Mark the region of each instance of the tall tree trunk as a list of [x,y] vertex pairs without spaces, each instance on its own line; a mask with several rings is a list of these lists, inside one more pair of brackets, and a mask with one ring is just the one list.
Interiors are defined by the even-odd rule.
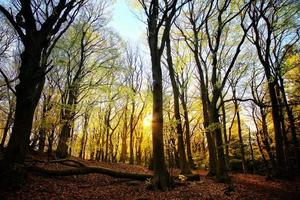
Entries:
[[[164,2],[167,8],[166,10],[160,10],[160,1],[156,0],[152,0],[150,4],[146,3],[149,7],[149,13],[147,14],[148,18],[147,22],[148,26],[148,41],[151,58],[152,72],[152,77],[153,85],[152,83],[153,101],[152,126],[153,162],[154,172],[153,184],[156,189],[160,188],[165,191],[169,189],[171,185],[171,178],[169,173],[166,167],[165,160],[164,150],[163,127],[163,97],[162,78],[161,59],[165,46],[165,42],[166,38],[170,32],[171,27],[171,23],[176,15],[178,8],[177,0],[171,2],[167,1]],[[161,39],[159,34],[161,30],[163,31],[163,35]],[[166,17],[160,19],[161,13]],[[163,30],[162,30],[161,23],[164,24]]]
[[105,117],[105,123],[106,129],[105,127],[106,132],[105,141],[105,152],[104,161],[107,162],[108,162],[109,147],[109,143],[110,127],[110,119],[111,109],[109,105],[109,109],[108,112]]
[[68,150],[69,150],[70,145],[69,145],[74,124],[75,113],[77,97],[78,91],[76,86],[74,85],[69,88],[68,95],[68,99],[66,105],[63,105],[62,111],[62,115],[61,119],[63,124],[59,138],[57,147],[56,152],[56,156],[59,158],[65,158],[69,156]]
[[121,162],[125,163],[127,156],[127,133],[128,129],[127,122],[127,109],[128,109],[127,105],[128,101],[126,101],[126,104],[124,114],[124,124],[123,131],[121,135],[122,140],[121,145],[122,145],[121,148],[120,162]]
[[180,98],[184,114],[185,126],[185,136],[186,136],[185,140],[187,151],[187,152],[188,161],[190,168],[195,168],[195,166],[192,155],[191,146],[191,141],[190,124],[188,112],[187,105],[185,98],[184,88],[182,88],[182,93],[180,94]]
[[[201,83],[200,84],[201,99],[202,105],[203,120],[203,124],[205,129],[205,133],[207,140],[209,155],[209,171],[208,176],[213,176],[217,174],[217,159],[216,144],[213,139],[211,131],[209,129],[209,125],[210,121],[209,116],[209,108],[208,104],[209,100],[208,93],[208,89],[206,86],[204,79],[204,75],[200,60],[198,56],[199,55],[198,48],[198,43],[195,43],[195,47],[194,56],[197,66],[198,71],[200,78]],[[198,39],[197,35],[195,35],[196,39]]]
[[239,107],[238,103],[236,99],[236,92],[234,88],[233,89],[233,97],[235,100],[234,99],[235,110],[237,118],[238,128],[239,144],[240,149],[241,153],[242,164],[243,172],[246,173],[246,166],[245,155],[244,144],[242,134],[241,121],[240,116]]
[[68,154],[68,150],[69,146],[68,144],[70,140],[72,127],[71,128],[72,124],[70,119],[71,119],[69,112],[68,115],[66,112],[66,115],[61,119],[65,122],[63,122],[63,126],[60,135],[58,145],[56,151],[56,156],[59,158],[65,158],[69,156]]
[[[265,52],[268,56],[263,56],[262,49],[259,42],[260,37],[259,39],[258,27],[254,25],[254,30],[257,37],[256,36],[255,44],[261,64],[263,65],[267,80],[268,83],[268,87],[269,97],[271,101],[272,115],[275,137],[276,161],[276,175],[279,176],[285,176],[286,174],[286,165],[283,146],[283,138],[281,127],[280,118],[279,111],[280,113],[278,98],[276,92],[276,86],[278,86],[278,82],[277,77],[274,77],[271,72],[272,67],[268,60],[269,59],[265,60],[266,57],[267,59],[271,52]],[[266,47],[270,47],[271,42],[270,35],[270,31],[272,30],[267,29],[268,33],[268,37],[266,41]]]
[[139,136],[136,140],[136,148],[137,146],[136,151],[136,163],[137,165],[141,165],[142,163],[142,145],[143,137],[143,133],[141,132]]
[[283,80],[282,76],[279,76],[280,85],[279,88],[281,92],[284,105],[285,106],[289,122],[290,129],[292,134],[292,140],[291,142],[293,147],[292,147],[294,151],[296,163],[298,170],[300,170],[300,160],[299,143],[297,137],[297,133],[295,123],[295,119],[291,108],[288,103],[287,97],[284,84],[284,80]]
[[112,139],[113,132],[111,132],[109,136],[109,156],[108,160],[109,162],[113,162],[114,149],[114,145]]
[[266,165],[267,167],[268,165],[268,163],[263,152],[263,151],[260,140],[259,139],[259,129],[257,129],[256,138],[258,147],[263,160],[263,161]]
[[45,81],[43,72],[39,70],[40,66],[41,54],[41,48],[37,47],[41,45],[37,42],[35,47],[32,47],[35,49],[30,49],[25,46],[25,50],[21,55],[21,64],[19,76],[19,83],[16,87],[16,109],[14,119],[14,124],[12,129],[12,133],[7,147],[6,159],[10,162],[17,162],[22,163],[24,162],[26,153],[28,149],[31,130],[32,128],[33,118],[36,107],[40,98],[43,87]]
[[[164,190],[168,190],[170,183],[170,176],[167,170],[165,163],[164,147],[163,132],[163,106],[162,83],[162,75],[160,59],[161,57],[159,54],[157,47],[157,42],[158,38],[155,37],[155,34],[150,32],[149,35],[149,43],[151,55],[152,70],[153,90],[153,102],[152,125],[152,135],[153,155],[154,183],[155,187],[161,188]],[[156,28],[153,28],[149,31],[155,31]],[[158,9],[158,5],[158,4],[154,6]],[[155,23],[156,27],[156,21],[151,23]]]
[[[20,1],[16,10],[18,12],[17,17],[0,4],[0,11],[8,20],[18,35],[23,45],[24,49],[20,57],[21,63],[18,76],[19,81],[15,89],[16,101],[16,108],[14,116],[14,123],[11,136],[7,146],[7,149],[4,160],[0,162],[0,172],[3,168],[9,172],[7,173],[1,173],[5,176],[2,180],[2,174],[0,178],[0,184],[2,184],[7,178],[12,179],[7,182],[6,186],[16,183],[19,185],[24,181],[25,173],[22,174],[25,170],[23,166],[28,149],[34,114],[44,86],[48,55],[51,53],[52,47],[62,34],[57,34],[58,32],[62,33],[65,31],[61,29],[63,23],[65,27],[65,22],[69,20],[69,15],[73,8],[79,8],[83,3],[73,1],[67,2],[62,0],[49,7],[50,13],[44,18],[41,24],[37,16],[45,11],[43,4],[38,4],[34,10],[31,1]],[[20,167],[15,163],[21,163]]]
[[46,137],[46,132],[45,128],[41,127],[39,131],[39,136],[38,151],[40,152],[44,152]]
[[249,133],[248,137],[249,141],[250,152],[252,164],[252,172],[254,172],[255,171],[254,166],[254,161],[255,161],[253,148],[252,144],[251,135],[251,131],[249,127],[248,129],[248,135]]
[[169,34],[166,40],[167,60],[169,72],[173,93],[174,108],[174,112],[176,123],[176,128],[178,144],[179,160],[180,164],[181,174],[190,174],[192,173],[190,169],[189,165],[186,159],[185,149],[184,145],[183,134],[182,122],[180,114],[179,97],[179,90],[178,85],[176,82],[175,76],[175,72],[173,66],[172,56],[171,49],[171,44],[170,37]]
[[160,59],[158,59],[158,55],[153,51],[151,56],[153,72],[152,71],[153,85],[153,106],[152,129],[152,137],[153,149],[154,179],[154,183],[158,181],[157,186],[165,190],[169,187],[170,177],[165,164],[164,148],[163,131],[163,108],[162,85],[162,76],[161,72]]
[[278,104],[279,114],[280,122],[279,122],[281,125],[282,136],[282,140],[284,145],[283,149],[284,151],[284,155],[286,166],[286,167],[287,172],[290,168],[289,159],[289,142],[287,137],[287,133],[288,133],[286,129],[286,125],[284,113],[284,103],[282,101],[282,94],[280,93],[279,86],[277,86],[276,89],[278,100],[279,106]]
[[39,132],[39,140],[38,151],[40,152],[44,152],[45,143],[46,139],[46,126],[45,128],[46,119],[47,107],[47,103],[49,103],[50,102],[45,102],[48,100],[44,99],[42,111],[41,120],[41,124]]
[[1,147],[4,148],[6,139],[10,128],[13,122],[13,117],[12,119],[13,114],[13,110],[10,108],[6,121],[3,131],[3,135],[1,140],[0,149]]
[[278,100],[276,95],[275,86],[275,82],[269,77],[268,79],[269,93],[271,101],[272,109],[272,116],[274,128],[275,136],[275,140],[276,148],[275,146],[276,152],[277,166],[277,175],[280,176],[285,176],[286,170],[285,156],[284,156],[282,132],[280,124],[280,118],[279,113]]
[[229,161],[230,163],[229,154],[229,146],[227,134],[226,122],[226,118],[225,103],[223,101],[223,95],[221,95],[221,100],[222,108],[221,106],[222,112],[222,122],[223,128],[222,126],[225,147],[225,156],[226,166],[228,170],[229,168]]
[[262,119],[262,127],[263,139],[263,143],[265,147],[269,157],[271,164],[273,170],[276,170],[276,165],[272,150],[271,151],[271,146],[270,146],[268,129],[267,124],[267,117],[265,111],[263,107],[260,107],[260,111]]
[[217,171],[216,175],[218,180],[221,181],[225,181],[229,178],[228,177],[226,166],[226,163],[224,153],[223,142],[222,137],[221,124],[219,120],[219,115],[216,103],[212,102],[210,106],[210,130],[215,137],[215,141],[217,150],[217,161],[216,165]]
[[130,143],[129,147],[130,145],[130,158],[129,160],[130,164],[134,164],[134,137],[133,139],[134,131],[134,123],[135,107],[136,107],[135,100],[133,99],[131,99],[131,108],[132,108],[130,116]]
[[261,131],[262,133],[261,129],[260,129],[258,124],[257,121],[255,114],[255,109],[253,106],[252,111],[252,116],[256,129],[256,139],[259,150],[263,160],[264,164],[268,167],[269,163],[268,165],[268,161],[267,161],[263,151],[263,149],[261,145],[260,138],[259,140],[259,135],[261,135]]
[[104,118],[104,124],[105,124],[102,135],[102,139],[100,140],[102,140],[99,152],[99,156],[101,161],[104,161],[105,156],[104,153],[104,149],[106,144],[105,141],[106,141],[105,139],[106,137],[105,136],[107,135],[106,131],[107,133],[106,119],[106,115]]
[[88,112],[90,111],[86,111],[84,115],[84,121],[83,132],[81,140],[80,150],[79,157],[84,159],[85,157],[85,151],[88,137],[88,133],[87,129],[88,127],[89,117],[90,117]]

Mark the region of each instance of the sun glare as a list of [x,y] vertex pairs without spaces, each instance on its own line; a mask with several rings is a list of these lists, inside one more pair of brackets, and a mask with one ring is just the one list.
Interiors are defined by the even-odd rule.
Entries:
[[143,121],[143,125],[146,129],[146,127],[150,127],[152,123],[152,114],[147,114],[149,115],[146,115]]

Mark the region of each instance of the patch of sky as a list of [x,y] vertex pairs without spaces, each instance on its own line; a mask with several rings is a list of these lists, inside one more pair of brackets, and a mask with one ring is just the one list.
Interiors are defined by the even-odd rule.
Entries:
[[110,23],[108,24],[117,32],[118,32],[121,37],[131,43],[141,43],[142,40],[144,40],[143,35],[145,35],[146,31],[146,27],[144,23],[140,20],[134,12],[133,8],[131,8],[126,0],[117,0],[113,8],[112,19]]

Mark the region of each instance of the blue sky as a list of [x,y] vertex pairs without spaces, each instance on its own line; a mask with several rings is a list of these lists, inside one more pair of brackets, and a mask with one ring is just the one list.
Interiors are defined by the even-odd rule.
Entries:
[[133,9],[128,6],[127,0],[117,0],[113,7],[113,18],[110,24],[120,35],[123,39],[127,40],[130,42],[136,43],[140,43],[143,39],[143,34],[144,36],[146,32],[146,28],[144,24],[144,23],[141,22],[134,13]]
[[[113,17],[109,25],[114,28],[116,32],[118,32],[123,39],[128,40],[129,40],[129,42],[137,43],[141,43],[143,40],[143,36],[145,39],[146,28],[145,24],[140,21],[134,13],[133,8],[130,8],[128,4],[128,0],[116,0],[112,7],[113,10],[113,14],[112,12]],[[0,0],[0,4],[1,3],[7,2],[7,0]]]

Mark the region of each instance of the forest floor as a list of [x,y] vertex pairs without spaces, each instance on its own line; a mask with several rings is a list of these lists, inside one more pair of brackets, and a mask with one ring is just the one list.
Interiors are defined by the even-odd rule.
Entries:
[[[172,200],[187,199],[193,199],[197,200],[206,199],[258,199],[262,200],[277,199],[300,199],[300,178],[295,178],[292,180],[267,180],[264,176],[249,174],[234,173],[230,174],[233,180],[231,184],[219,183],[212,179],[205,176],[207,172],[203,170],[195,170],[194,173],[200,174],[200,181],[186,182],[186,184],[179,186],[168,192],[152,191],[146,189],[145,182],[135,181],[124,179],[120,179],[100,174],[93,174],[73,176],[57,177],[50,177],[38,175],[39,174],[29,173],[27,183],[23,188],[17,191],[10,190],[0,191],[0,199],[22,199],[26,200],[45,199],[69,199],[74,200],[91,199],[112,200],[116,199],[121,200],[154,200],[168,199]],[[139,166],[133,165],[114,163],[106,163],[94,161],[87,161],[76,159],[90,166],[99,166],[127,172],[138,173],[152,173],[147,168]],[[37,164],[41,167],[49,169],[63,169],[67,167],[58,164]],[[178,171],[173,171],[174,176]]]

